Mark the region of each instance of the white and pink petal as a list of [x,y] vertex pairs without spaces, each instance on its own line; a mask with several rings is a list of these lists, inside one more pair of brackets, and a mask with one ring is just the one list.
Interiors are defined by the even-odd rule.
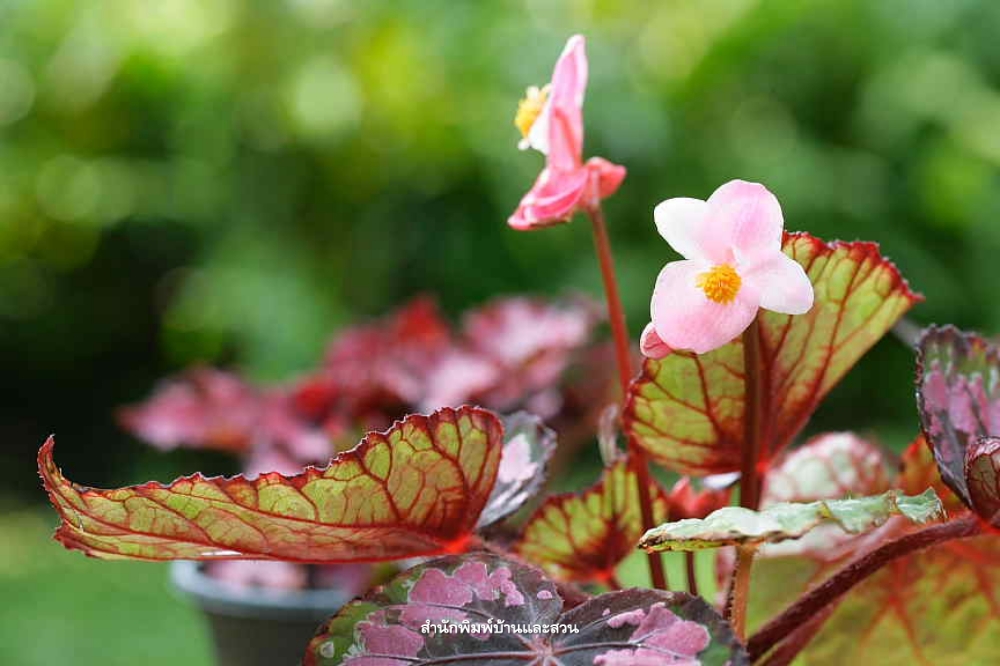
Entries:
[[804,269],[800,264],[780,251],[775,251],[770,258],[765,259],[749,270],[743,272],[744,282],[753,285],[760,295],[760,307],[783,314],[794,315],[806,314],[812,307],[814,300],[813,286]]
[[656,333],[665,344],[674,349],[689,350],[699,354],[707,353],[730,342],[743,333],[753,320],[759,307],[759,294],[752,284],[744,284],[730,303],[720,303],[710,300],[697,284],[697,277],[707,269],[703,263],[692,261],[679,261],[667,264],[658,276],[651,303],[651,317]]

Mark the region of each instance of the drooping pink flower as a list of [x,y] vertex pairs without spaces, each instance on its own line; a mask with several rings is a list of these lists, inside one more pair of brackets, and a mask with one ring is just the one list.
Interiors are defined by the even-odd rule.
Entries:
[[641,345],[644,355],[660,359],[674,349],[706,353],[732,341],[747,329],[761,308],[789,315],[804,314],[812,308],[814,296],[812,285],[802,266],[782,252],[783,218],[780,206],[773,194],[760,184],[734,180],[718,188],[707,201],[687,198],[673,198],[660,203],[653,212],[658,232],[685,260],[668,263],[658,275],[651,303],[651,322],[642,335]]
[[583,162],[583,126],[582,109],[588,74],[588,67],[583,36],[575,35],[569,39],[555,66],[551,83],[542,88],[530,87],[519,106],[514,123],[522,133],[521,149],[533,148],[546,155],[546,165],[509,220],[510,227],[520,230],[531,230],[569,221],[575,212],[613,194],[617,190],[625,176],[625,168],[598,157]]

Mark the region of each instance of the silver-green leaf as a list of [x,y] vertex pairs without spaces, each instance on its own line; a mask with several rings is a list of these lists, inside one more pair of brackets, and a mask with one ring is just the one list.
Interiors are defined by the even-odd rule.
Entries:
[[920,495],[908,496],[897,491],[890,491],[876,496],[836,500],[827,500],[804,503],[782,503],[773,505],[759,512],[739,507],[726,507],[716,511],[703,519],[688,519],[665,524],[647,531],[638,545],[648,551],[688,551],[734,545],[757,545],[799,538],[818,526],[827,523],[836,524],[847,533],[860,534],[880,526],[893,516],[901,516],[919,524],[944,520],[946,514],[941,502],[932,488]]

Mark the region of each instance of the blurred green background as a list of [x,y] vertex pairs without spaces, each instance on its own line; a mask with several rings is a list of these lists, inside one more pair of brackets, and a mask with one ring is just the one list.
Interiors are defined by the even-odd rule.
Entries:
[[[601,289],[583,222],[530,234],[510,231],[504,221],[541,166],[539,155],[517,152],[513,113],[526,85],[544,83],[568,34],[586,33],[591,64],[586,151],[627,165],[630,177],[606,206],[632,331],[642,330],[654,276],[671,254],[652,228],[651,207],[668,196],[704,196],[734,177],[765,182],[783,203],[788,228],[832,238],[877,240],[926,299],[913,318],[1000,330],[996,259],[1000,251],[1000,48],[1000,3],[984,0],[676,0],[654,3],[605,0],[518,1],[178,0],[0,0],[0,369],[0,600],[0,654],[3,664],[128,664],[207,663],[207,640],[192,610],[168,594],[162,566],[92,563],[47,541],[52,522],[34,471],[34,452],[50,431],[59,434],[59,460],[71,478],[93,485],[124,484],[193,470],[232,471],[224,457],[150,452],[115,429],[113,407],[144,396],[158,377],[198,360],[237,366],[261,380],[285,379],[317,362],[329,332],[357,318],[377,315],[417,292],[435,293],[450,314],[502,293]],[[830,398],[812,427],[862,430],[897,448],[915,433],[911,354],[897,341],[886,339]]]

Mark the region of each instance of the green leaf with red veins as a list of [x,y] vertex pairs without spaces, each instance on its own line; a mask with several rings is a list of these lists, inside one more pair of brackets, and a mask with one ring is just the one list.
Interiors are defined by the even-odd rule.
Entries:
[[536,568],[488,554],[481,553],[435,560],[404,572],[373,595],[347,605],[322,627],[307,649],[304,666],[416,666],[447,663],[468,666],[516,666],[549,663],[565,666],[623,666],[662,665],[743,666],[749,662],[727,623],[704,600],[682,593],[634,589],[597,596],[565,613],[557,587]]
[[51,500],[63,520],[55,537],[66,546],[105,559],[172,560],[252,559],[326,563],[393,559],[440,554],[464,549],[491,494],[501,458],[503,430],[499,418],[479,408],[442,409],[429,416],[411,415],[384,433],[369,433],[357,447],[336,457],[326,468],[308,468],[296,477],[267,473],[252,481],[242,477],[206,478],[198,474],[164,485],[155,482],[113,490],[99,490],[79,486],[65,479],[52,460],[52,438],[39,451],[39,470]]
[[[853,589],[841,602],[796,663],[805,666],[839,666],[846,663],[909,666],[920,664],[951,666],[994,663],[1000,644],[1000,542],[993,533],[978,537],[948,542],[898,559]],[[853,539],[824,558],[796,556],[765,557],[756,559],[750,608],[751,624],[755,626],[775,615],[807,589],[818,584],[851,561],[914,529],[896,518],[878,530]],[[917,493],[929,487],[937,489],[946,508],[964,512],[950,517],[956,519],[969,514],[957,497],[942,483],[930,449],[921,437],[903,454],[903,469],[895,484],[902,492]]]
[[[553,496],[540,506],[529,519],[515,548],[517,553],[542,567],[552,576],[559,579],[580,582],[609,582],[621,561],[635,551],[635,545],[643,531],[636,476],[627,459],[622,458],[603,471],[601,479],[594,485],[584,491]],[[655,521],[664,521],[667,516],[667,498],[662,488],[652,481],[651,493]]]
[[505,442],[495,485],[488,501],[479,518],[477,529],[483,529],[508,517],[517,511],[539,492],[546,481],[548,464],[556,448],[556,433],[545,426],[541,419],[525,412],[518,412],[503,418]]
[[[815,305],[806,315],[788,316],[762,310],[760,316],[764,422],[762,441],[771,443],[771,449],[762,452],[762,462],[772,459],[801,430],[822,400],[849,370],[921,297],[913,293],[894,265],[880,255],[876,244],[861,242],[823,242],[806,234],[786,234],[783,251],[803,266],[814,286]],[[742,339],[738,339],[703,356],[678,351],[660,360],[646,359],[641,376],[631,385],[624,415],[626,430],[659,464],[684,474],[706,475],[740,470],[745,413],[745,387]]]
[[918,405],[924,434],[930,442],[944,481],[966,505],[975,510],[986,521],[999,521],[997,493],[1000,482],[997,465],[990,460],[995,455],[995,446],[989,444],[988,439],[1000,435],[1000,349],[975,334],[964,333],[953,327],[932,328],[925,332],[918,346]]

